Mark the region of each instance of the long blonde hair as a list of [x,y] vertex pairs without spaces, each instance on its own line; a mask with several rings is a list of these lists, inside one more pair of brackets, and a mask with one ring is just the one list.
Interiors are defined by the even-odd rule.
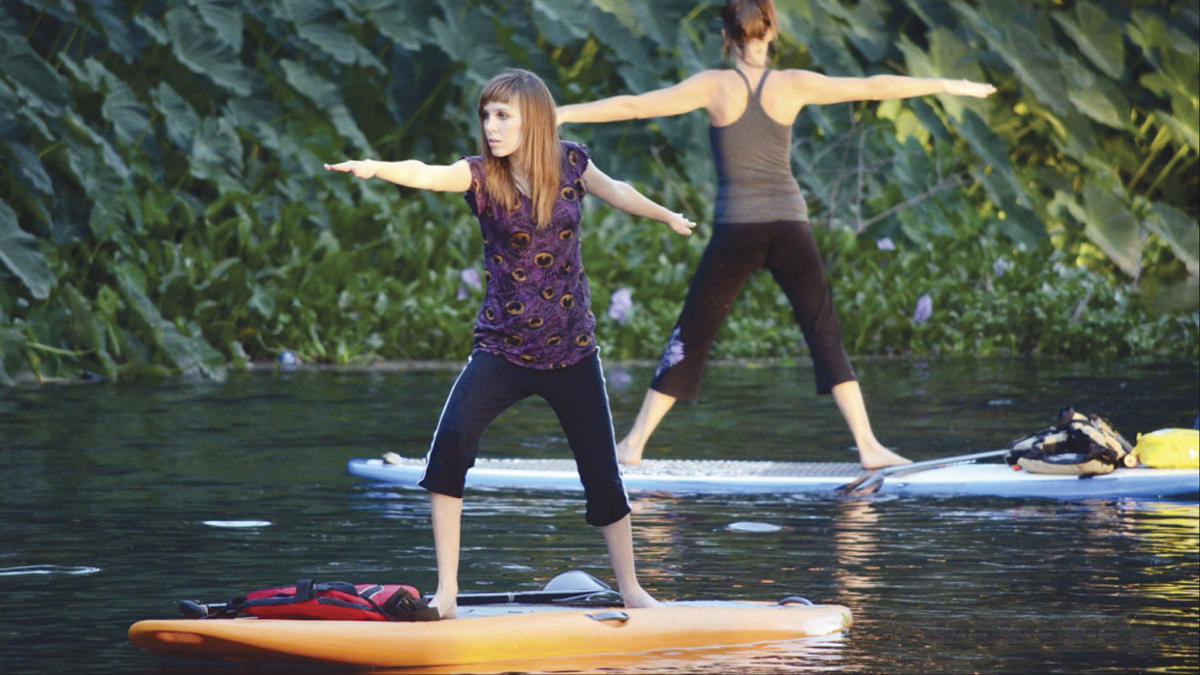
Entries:
[[727,56],[732,48],[740,54],[743,50],[747,41],[761,39],[767,36],[772,29],[777,27],[776,16],[773,0],[727,0],[720,12],[724,28],[723,51]]
[[[479,98],[478,111],[480,121],[480,145],[485,167],[485,189],[488,194],[506,208],[514,209],[519,207],[519,195],[509,160],[516,155],[527,172],[534,221],[539,230],[549,224],[553,207],[559,193],[562,170],[561,150],[555,117],[555,104],[547,87],[537,75],[526,70],[511,69],[493,78],[485,86]],[[512,105],[514,97],[518,102],[518,107],[521,120],[521,143],[512,155],[502,158],[492,155],[482,123],[485,106],[493,101]]]

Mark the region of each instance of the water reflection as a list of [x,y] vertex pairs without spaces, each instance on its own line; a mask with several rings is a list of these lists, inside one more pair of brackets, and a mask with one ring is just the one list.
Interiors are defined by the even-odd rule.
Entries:
[[880,582],[878,573],[879,567],[875,559],[879,553],[876,538],[878,534],[879,506],[872,501],[859,499],[843,499],[835,504],[833,542],[836,565],[834,575],[838,582],[837,602],[851,608],[856,617],[862,615]]

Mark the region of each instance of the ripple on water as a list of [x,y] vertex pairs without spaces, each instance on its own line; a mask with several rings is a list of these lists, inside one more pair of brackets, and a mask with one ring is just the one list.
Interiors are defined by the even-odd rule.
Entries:
[[82,576],[94,574],[100,572],[100,568],[89,566],[68,566],[48,564],[40,564],[0,568],[0,577],[9,576],[26,576],[30,575],[49,576]]
[[777,532],[783,529],[781,526],[768,523],[748,521],[738,521],[728,525],[726,529],[733,532],[754,533],[762,533]]

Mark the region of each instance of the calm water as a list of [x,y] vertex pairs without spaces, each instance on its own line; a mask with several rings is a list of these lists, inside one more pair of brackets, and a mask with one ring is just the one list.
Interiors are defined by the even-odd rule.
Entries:
[[[0,389],[0,465],[6,484],[0,504],[0,671],[7,673],[204,673],[158,660],[129,646],[124,633],[136,619],[176,616],[176,599],[223,600],[250,589],[311,577],[355,581],[407,581],[432,591],[435,577],[426,495],[420,490],[375,487],[344,474],[345,460],[391,451],[422,454],[455,370],[415,372],[256,372],[220,384],[176,382]],[[644,586],[662,599],[718,598],[774,600],[790,593],[851,606],[857,623],[844,636],[686,659],[604,661],[609,672],[1038,672],[1196,672],[1200,665],[1200,516],[1195,496],[1173,501],[1062,501],[966,498],[680,497],[635,495],[635,539]],[[857,364],[879,437],[914,459],[993,448],[1044,426],[1063,404],[1106,415],[1127,436],[1165,426],[1190,426],[1199,406],[1195,363],[1151,363],[1105,367],[1015,360],[948,362],[869,361]],[[662,426],[651,456],[847,461],[849,440],[830,399],[813,395],[809,368],[710,367],[700,405],[678,407]],[[461,578],[462,590],[535,589],[560,570],[583,569],[612,582],[600,535],[582,522],[582,498],[535,493],[474,491],[466,499]],[[485,455],[556,457],[567,452],[552,414],[540,401],[528,401],[500,417],[483,441]],[[608,369],[617,430],[626,430],[641,400],[648,368]],[[736,521],[769,523],[778,531],[744,532],[728,529]],[[211,521],[267,521],[259,527],[217,527]]]

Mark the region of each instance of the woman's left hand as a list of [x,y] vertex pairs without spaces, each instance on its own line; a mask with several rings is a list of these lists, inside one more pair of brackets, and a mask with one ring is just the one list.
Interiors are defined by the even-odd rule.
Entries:
[[685,236],[690,236],[696,224],[685,216],[679,213],[672,213],[666,223],[671,230],[680,235]]

